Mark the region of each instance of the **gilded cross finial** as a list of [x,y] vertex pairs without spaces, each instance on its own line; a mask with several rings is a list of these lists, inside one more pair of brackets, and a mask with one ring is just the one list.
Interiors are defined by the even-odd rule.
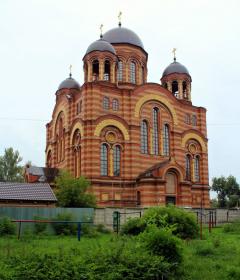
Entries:
[[104,37],[103,36],[102,32],[103,34],[103,24],[101,24],[100,27],[100,38]]
[[120,11],[118,15],[119,25],[120,28],[121,26],[121,20],[122,12]]
[[176,50],[178,49],[174,48],[173,48],[172,52],[174,56],[174,61],[176,61]]
[[72,75],[72,65],[70,65],[69,68],[69,76],[71,79]]

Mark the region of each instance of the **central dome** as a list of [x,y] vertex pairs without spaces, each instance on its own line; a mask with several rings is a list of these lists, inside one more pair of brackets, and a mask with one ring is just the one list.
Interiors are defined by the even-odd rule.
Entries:
[[144,49],[143,43],[137,34],[129,29],[122,27],[116,27],[118,28],[114,28],[108,31],[103,35],[103,39],[107,41],[112,44],[117,43],[125,43],[137,46],[143,49]]

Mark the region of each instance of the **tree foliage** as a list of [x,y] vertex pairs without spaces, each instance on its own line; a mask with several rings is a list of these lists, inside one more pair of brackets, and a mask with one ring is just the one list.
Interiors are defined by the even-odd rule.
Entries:
[[224,208],[225,207],[236,207],[239,202],[239,197],[240,193],[239,184],[238,185],[236,178],[231,175],[227,177],[222,176],[218,178],[216,177],[213,178],[212,186],[212,190],[216,192],[217,192],[218,203],[218,207]]
[[23,167],[18,164],[22,161],[22,156],[21,158],[18,151],[14,151],[12,147],[5,149],[4,155],[2,156],[0,156],[0,181],[23,182]]
[[96,200],[95,196],[91,193],[88,193],[87,191],[90,185],[90,183],[86,178],[82,176],[78,178],[74,178],[70,173],[66,171],[62,171],[58,177],[56,179],[56,185],[57,187],[56,194],[58,201],[58,205],[62,207],[95,207],[96,205]]

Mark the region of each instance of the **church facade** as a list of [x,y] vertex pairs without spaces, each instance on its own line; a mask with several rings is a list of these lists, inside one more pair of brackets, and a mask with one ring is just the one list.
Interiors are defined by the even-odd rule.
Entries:
[[161,83],[147,83],[147,67],[148,55],[141,40],[135,32],[123,27],[119,22],[119,26],[108,31],[89,46],[83,58],[84,83],[80,85],[71,75],[61,83],[56,93],[56,101],[51,120],[47,125],[46,163],[47,167],[69,170],[75,177],[86,176],[91,182],[91,192],[95,193],[98,206],[112,206],[145,207],[170,203],[185,207],[209,207],[208,155],[206,121],[206,108],[194,106],[191,101],[191,77],[186,67],[175,60],[175,54],[173,62],[162,72]]

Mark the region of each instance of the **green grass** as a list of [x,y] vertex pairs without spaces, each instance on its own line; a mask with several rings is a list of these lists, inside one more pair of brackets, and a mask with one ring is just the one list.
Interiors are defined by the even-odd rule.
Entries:
[[206,230],[204,231],[203,240],[194,240],[190,242],[185,242],[184,251],[184,269],[188,277],[184,279],[199,280],[197,279],[212,280],[235,279],[240,279],[240,232],[236,233],[225,233],[222,228],[215,228],[210,235]]
[[[197,239],[184,241],[184,259],[182,267],[185,273],[183,280],[208,280],[240,279],[240,232],[225,232],[222,227],[213,229],[210,235],[205,228],[202,240]],[[15,257],[19,256],[24,258],[37,252],[41,255],[48,254],[56,254],[61,256],[64,258],[65,255],[72,255],[78,257],[78,255],[91,254],[91,252],[95,252],[108,244],[116,241],[117,239],[116,235],[110,234],[102,234],[94,238],[83,237],[79,243],[76,237],[68,237],[44,236],[40,237],[24,236],[21,240],[17,240],[15,236],[0,238],[0,271],[6,270],[5,276],[10,273],[6,278],[2,278],[0,273],[0,280],[11,279],[11,272],[7,266],[8,259],[11,260]]]

